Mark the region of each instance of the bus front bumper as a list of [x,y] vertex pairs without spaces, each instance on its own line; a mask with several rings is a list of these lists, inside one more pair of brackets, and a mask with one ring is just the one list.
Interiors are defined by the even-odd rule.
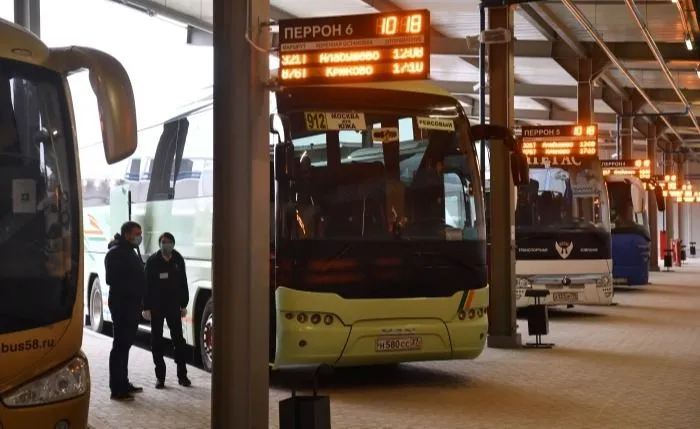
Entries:
[[545,297],[540,299],[540,303],[548,306],[569,305],[611,305],[613,301],[614,291],[611,278],[608,275],[608,280],[603,284],[600,282],[590,282],[575,284],[568,286],[563,286],[559,285],[553,286],[541,284],[534,284],[527,287],[516,286],[516,306],[520,308],[536,304],[534,298],[525,296],[527,289],[546,290],[548,289],[550,293]]
[[[57,428],[76,429],[86,429],[88,426],[88,416],[90,396],[89,392],[81,396],[61,402],[24,408],[8,408],[0,403],[0,429],[53,429]],[[67,425],[61,423],[63,422],[67,423]]]
[[[317,302],[329,298],[321,296],[330,294],[309,294],[306,300],[278,296],[278,306],[277,321],[276,366],[300,364],[327,364],[335,366],[357,366],[417,361],[452,359],[473,359],[479,356],[484,349],[488,327],[488,287],[444,298],[429,298],[386,300],[345,300],[334,295],[336,302]],[[285,290],[282,294],[304,294],[304,292]],[[303,311],[314,308],[326,310],[323,312]],[[452,317],[440,317],[447,313]]]

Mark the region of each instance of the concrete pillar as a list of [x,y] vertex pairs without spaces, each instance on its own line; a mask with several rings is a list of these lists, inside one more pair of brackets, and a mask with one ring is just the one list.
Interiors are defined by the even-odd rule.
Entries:
[[[621,146],[619,155],[618,153],[618,159],[632,159],[632,147],[633,127],[632,129],[633,119],[631,116],[623,116],[620,117],[621,124],[620,131]],[[631,100],[623,100],[623,114],[629,114],[634,113],[633,108],[633,104]]]
[[[659,252],[658,233],[658,208],[656,202],[655,192],[651,189],[648,193],[648,220],[651,239],[650,248],[650,271],[659,271],[659,266],[658,262],[660,258]],[[648,128],[647,147],[647,157],[650,162],[652,178],[656,173],[657,135],[655,126],[650,124]]]
[[[688,204],[681,202],[677,202],[678,218],[678,233],[677,238],[683,242],[687,244],[686,231],[686,212]],[[685,166],[686,164],[684,158],[680,155],[677,162],[678,168],[678,173],[679,183],[681,187],[685,183]]]
[[589,58],[579,58],[577,94],[578,106],[578,112],[577,119],[579,124],[590,124],[593,122],[594,102],[592,94],[593,60]]
[[[673,198],[669,196],[666,200],[665,222],[665,226],[667,238],[666,248],[670,248],[672,239],[675,238],[675,230],[674,226],[675,216],[674,214],[676,205]],[[671,145],[667,145],[664,163],[664,175],[671,175],[676,174],[676,170],[673,159],[673,155],[668,152]]]
[[213,242],[213,298],[216,327],[214,331],[215,355],[213,361],[211,427],[215,429],[267,429],[269,422],[269,382],[268,378],[269,322],[269,184],[269,155],[268,151],[269,113],[268,89],[264,84],[269,76],[268,55],[260,55],[242,35],[242,29],[248,28],[251,40],[261,47],[269,46],[269,31],[260,25],[269,21],[269,0],[213,0],[214,30],[214,173]]
[[14,19],[16,23],[28,29],[38,37],[41,37],[40,24],[40,0],[14,0]]
[[[490,158],[491,164],[490,177],[491,219],[498,219],[491,222],[490,283],[490,320],[488,346],[498,348],[520,347],[521,339],[517,331],[515,296],[515,237],[514,231],[515,193],[511,173],[509,151],[501,141],[492,141]],[[489,44],[488,64],[490,100],[490,123],[511,128],[515,125],[514,98],[514,57],[513,42],[503,44]],[[502,28],[512,34],[514,30],[514,5],[488,9],[488,24],[490,29]]]

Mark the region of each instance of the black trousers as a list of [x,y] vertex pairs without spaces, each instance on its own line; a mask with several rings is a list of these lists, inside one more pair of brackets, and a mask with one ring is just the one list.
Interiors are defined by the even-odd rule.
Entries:
[[125,305],[121,303],[114,303],[110,301],[109,308],[112,316],[113,330],[113,343],[109,358],[109,380],[110,388],[113,394],[119,394],[128,393],[129,389],[128,368],[129,353],[137,335],[140,311],[138,306],[129,305]]
[[181,316],[179,307],[167,310],[159,309],[153,309],[151,312],[151,346],[156,378],[159,380],[164,380],[166,376],[166,368],[164,357],[165,342],[163,335],[164,322],[166,322],[170,331],[170,335],[175,351],[174,356],[177,367],[177,375],[179,379],[187,376],[186,357],[187,359],[187,346],[183,336]]

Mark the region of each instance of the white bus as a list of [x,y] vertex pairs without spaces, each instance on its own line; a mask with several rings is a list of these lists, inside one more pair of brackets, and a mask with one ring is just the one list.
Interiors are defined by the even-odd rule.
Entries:
[[[530,183],[517,186],[516,193],[515,231],[516,251],[516,307],[521,308],[534,304],[534,298],[525,296],[528,289],[547,289],[551,293],[545,298],[541,298],[540,302],[550,306],[599,305],[611,305],[614,294],[612,276],[612,239],[608,191],[600,161],[594,156],[528,156]],[[490,182],[487,169],[486,198],[488,208],[489,188]]]

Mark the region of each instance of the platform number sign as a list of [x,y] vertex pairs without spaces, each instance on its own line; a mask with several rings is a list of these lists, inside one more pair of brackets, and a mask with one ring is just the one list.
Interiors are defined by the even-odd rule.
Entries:
[[283,20],[279,20],[279,42],[280,62],[278,78],[281,84],[287,86],[352,82],[367,82],[428,79],[430,71],[430,14],[428,10],[400,11],[402,12]]

